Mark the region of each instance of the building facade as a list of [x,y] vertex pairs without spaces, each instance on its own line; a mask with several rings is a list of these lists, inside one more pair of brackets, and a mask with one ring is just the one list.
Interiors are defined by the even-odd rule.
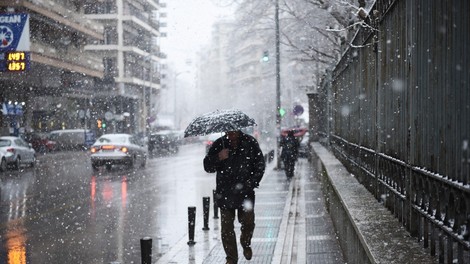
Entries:
[[102,59],[98,56],[84,52],[84,47],[88,41],[100,42],[104,39],[104,30],[103,26],[85,18],[83,4],[79,1],[0,1],[0,14],[21,13],[29,14],[30,36],[30,69],[24,72],[14,73],[0,72],[0,102],[4,105],[9,103],[15,105],[22,105],[23,111],[19,114],[12,114],[2,113],[0,131],[1,135],[10,134],[17,134],[31,130],[44,131],[69,127],[82,127],[86,125],[86,120],[77,116],[78,111],[86,108],[85,102],[90,100],[95,92],[95,81],[104,77],[104,69]]
[[109,132],[148,133],[148,122],[156,116],[155,99],[160,89],[160,50],[158,41],[160,36],[158,19],[159,3],[153,0],[123,0],[93,1],[86,1],[85,13],[87,18],[100,23],[104,26],[104,40],[96,43],[91,43],[85,47],[85,50],[94,52],[103,56],[105,69],[103,80],[99,84],[100,90],[95,96],[94,102],[97,106],[99,118],[108,123],[105,129]]
[[46,131],[69,128],[91,128],[97,135],[114,132],[145,133],[149,119],[155,115],[155,99],[160,88],[160,65],[158,0],[130,0],[94,1],[58,0],[48,1],[26,0],[0,2],[0,14],[17,13],[30,14],[30,48],[31,60],[30,69],[21,73],[12,73],[0,72],[0,101],[4,106],[9,103],[23,105],[24,110],[21,115],[2,114],[0,134],[18,134],[31,131]]

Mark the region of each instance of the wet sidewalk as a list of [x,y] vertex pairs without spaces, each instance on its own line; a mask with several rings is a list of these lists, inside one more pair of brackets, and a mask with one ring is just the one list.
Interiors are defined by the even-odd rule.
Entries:
[[[315,160],[311,163],[304,159],[299,159],[294,179],[287,181],[283,170],[274,170],[275,162],[268,164],[265,175],[256,192],[256,202],[255,206],[256,226],[252,241],[253,257],[250,261],[244,259],[241,246],[239,246],[239,263],[268,263],[272,264],[301,263],[344,263],[343,256],[336,238],[330,217],[325,207],[319,179],[316,174],[316,169],[310,164],[318,164]],[[202,231],[203,224],[202,203],[197,209],[194,245],[188,246],[189,237],[182,238],[178,243],[162,256],[154,259],[160,264],[172,263],[187,264],[221,264],[225,263],[225,255],[220,238],[220,218],[215,220],[212,205],[210,211],[209,226],[210,230]],[[240,226],[235,219],[235,227],[238,241],[240,233]]]

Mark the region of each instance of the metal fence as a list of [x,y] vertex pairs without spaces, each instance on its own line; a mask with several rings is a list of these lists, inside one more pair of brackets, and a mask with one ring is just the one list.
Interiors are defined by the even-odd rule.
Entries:
[[470,34],[470,0],[377,0],[367,21],[369,26],[360,29],[339,63],[324,79],[319,90],[319,121],[318,132],[321,138],[358,178],[403,224],[440,263],[470,263],[470,189],[469,174],[470,156],[469,152],[470,128]]

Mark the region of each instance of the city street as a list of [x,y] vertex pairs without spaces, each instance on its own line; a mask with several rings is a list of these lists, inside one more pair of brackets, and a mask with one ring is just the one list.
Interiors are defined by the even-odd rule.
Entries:
[[188,206],[197,206],[197,222],[202,221],[202,198],[210,195],[212,207],[212,191],[215,187],[215,175],[208,174],[203,169],[202,162],[205,152],[204,146],[200,143],[182,146],[177,154],[165,157],[148,159],[146,168],[133,170],[115,167],[108,171],[101,167],[98,173],[93,172],[90,166],[89,154],[85,152],[59,152],[38,157],[37,165],[33,168],[23,168],[19,171],[9,170],[0,174],[0,191],[1,195],[0,212],[0,263],[141,263],[140,239],[146,237],[154,237],[153,254],[157,256],[168,251],[171,246],[187,236]]
[[[234,1],[212,0],[165,1],[155,0],[33,0],[1,0],[0,5],[0,264],[283,264],[406,263],[470,264],[470,52],[470,0],[351,0],[331,1],[309,0],[246,0]],[[152,248],[140,245],[152,241]]]

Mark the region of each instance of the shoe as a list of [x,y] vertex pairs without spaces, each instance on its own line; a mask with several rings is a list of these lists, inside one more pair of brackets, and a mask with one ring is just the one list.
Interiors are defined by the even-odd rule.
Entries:
[[251,247],[245,247],[244,249],[243,247],[243,252],[244,256],[247,260],[251,260],[252,258],[252,251]]
[[226,264],[235,264],[238,262],[231,259],[226,258],[228,259],[226,259]]

